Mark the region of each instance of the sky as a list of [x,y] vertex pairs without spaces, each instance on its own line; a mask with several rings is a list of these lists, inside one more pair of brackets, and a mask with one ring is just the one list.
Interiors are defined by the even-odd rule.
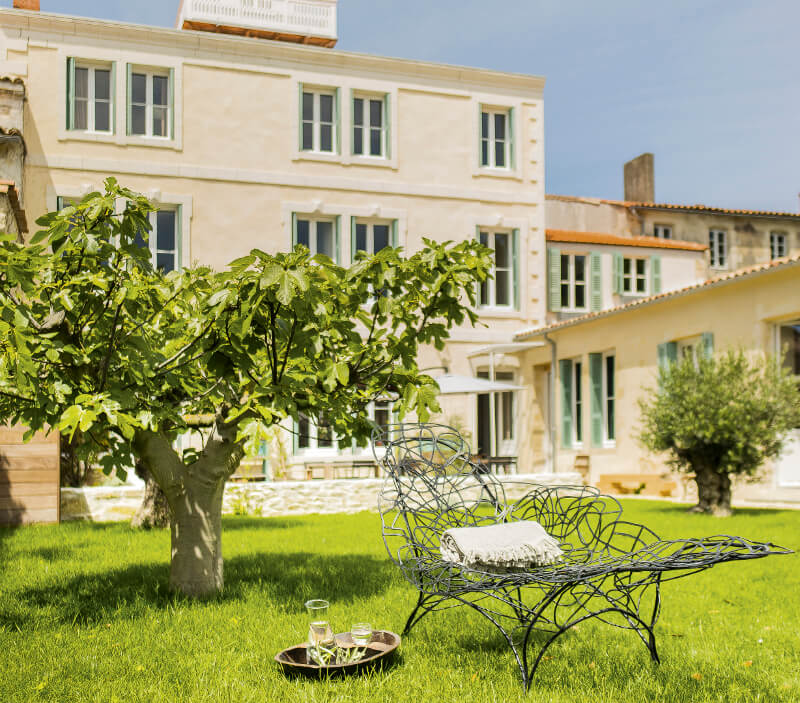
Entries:
[[[546,190],[550,193],[611,198],[623,197],[622,163],[647,150],[655,154],[656,199],[661,202],[696,203],[724,207],[797,212],[800,208],[800,72],[800,2],[794,0],[442,0],[339,0],[339,49],[545,76]],[[41,10],[173,27],[179,0],[41,0]],[[0,7],[11,7],[11,0],[0,0]]]

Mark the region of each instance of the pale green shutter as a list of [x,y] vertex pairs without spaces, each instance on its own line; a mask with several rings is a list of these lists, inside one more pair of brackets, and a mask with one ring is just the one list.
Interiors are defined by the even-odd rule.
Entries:
[[555,312],[560,311],[561,307],[560,285],[561,285],[561,251],[552,247],[548,251],[548,265],[549,279],[548,283],[549,291],[549,306],[550,310]]
[[335,137],[336,149],[336,154],[341,154],[341,128],[342,124],[341,115],[341,101],[340,97],[341,91],[338,87],[335,91],[335,116],[334,121],[336,133]]
[[132,65],[128,63],[126,66],[126,133],[129,137],[132,132]]
[[623,259],[622,255],[618,253],[613,253],[613,292],[620,295],[623,291]]
[[595,447],[601,447],[603,443],[603,421],[602,376],[602,372],[603,358],[601,353],[589,353],[589,360],[590,384],[590,407],[591,429],[591,444]]
[[340,239],[341,241],[341,216],[336,216],[334,225],[335,229],[335,237],[334,260],[336,264],[340,264],[341,260]]
[[676,363],[678,359],[678,355],[677,342],[666,342],[658,345],[657,350],[659,368],[667,368],[672,364]]
[[661,257],[656,255],[650,256],[651,282],[651,293],[655,295],[661,293]]
[[75,81],[75,59],[70,56],[67,60],[67,83],[66,100],[67,104],[66,119],[66,127],[70,130],[74,129]]
[[399,246],[398,219],[393,219],[391,225],[391,246],[396,249]]
[[354,215],[351,218],[351,226],[350,230],[351,234],[351,263],[356,260],[356,255],[357,251],[356,246],[356,231],[357,219]]
[[169,102],[170,116],[169,135],[171,139],[175,139],[175,72],[174,68],[169,68]]
[[117,93],[116,88],[116,62],[112,62],[110,70],[110,126],[112,135],[117,133],[116,124]]
[[520,302],[521,298],[520,283],[519,229],[512,229],[512,273],[514,310],[520,310]]
[[602,285],[601,254],[597,252],[590,252],[590,312],[597,312],[601,310],[602,306]]
[[293,455],[297,455],[299,448],[299,434],[298,436],[299,429],[299,425],[297,421],[293,419],[292,422],[292,451]]
[[303,150],[303,83],[298,83],[299,94],[298,111],[298,150],[301,151]]
[[509,152],[509,166],[511,170],[515,170],[514,127],[514,122],[515,112],[514,108],[510,108],[508,112],[508,130]]
[[712,332],[704,332],[701,336],[701,341],[702,353],[704,358],[708,359],[712,358],[713,354],[714,346],[714,336]]
[[391,124],[390,120],[391,112],[391,98],[390,94],[386,94],[384,100],[385,124],[385,159],[391,159]]
[[297,246],[298,242],[297,229],[297,214],[292,212],[292,249]]
[[573,446],[573,429],[572,406],[572,360],[559,360],[559,376],[561,391],[561,441],[562,447],[569,448]]

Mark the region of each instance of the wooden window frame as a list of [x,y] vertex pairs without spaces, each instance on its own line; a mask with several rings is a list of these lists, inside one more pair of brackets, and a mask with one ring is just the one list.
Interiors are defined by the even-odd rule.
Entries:
[[[501,171],[513,171],[513,141],[512,120],[513,114],[511,108],[500,108],[481,105],[480,110],[478,129],[479,135],[479,162],[480,168]],[[497,166],[496,149],[497,144],[495,116],[502,116],[505,121],[505,136],[502,140],[504,165]],[[484,135],[483,118],[487,114],[487,131]],[[487,161],[483,157],[483,151],[484,141],[487,145]]]
[[[299,125],[300,130],[299,141],[299,149],[302,154],[326,155],[327,156],[340,154],[340,118],[339,91],[335,88],[323,88],[311,86],[300,85]],[[323,123],[321,119],[321,109],[320,104],[322,96],[330,97],[332,101],[332,121]],[[331,150],[321,150],[321,136],[323,124],[329,124],[331,128]],[[312,119],[307,121],[304,116],[304,100],[305,94],[312,95]],[[311,123],[311,148],[304,147],[304,137],[303,130],[306,123]]]
[[[498,269],[494,253],[491,271],[492,277],[478,286],[478,306],[483,310],[493,310],[504,311],[517,310],[519,306],[519,258],[518,254],[519,240],[519,231],[516,229],[485,227],[478,226],[478,240],[494,252],[495,248],[494,244],[496,235],[508,235],[508,247],[509,265]],[[509,303],[496,303],[496,276],[498,271],[506,271],[509,275]],[[487,235],[487,243],[483,242],[483,235]],[[483,302],[485,290],[487,303]]]
[[[79,59],[70,59],[68,65],[69,74],[68,79],[68,131],[91,135],[113,135],[115,131],[115,111],[116,79],[115,62],[92,61]],[[95,93],[95,82],[94,78],[96,70],[105,70],[109,72],[109,97],[107,101],[109,110],[109,130],[97,130],[95,124],[95,116],[97,99]],[[76,72],[81,69],[88,70],[87,84],[88,94],[86,98],[87,112],[87,124],[86,128],[75,127],[75,109],[77,98],[75,93],[76,81]]]
[[[354,92],[352,96],[351,105],[352,126],[351,137],[351,152],[354,157],[378,160],[387,160],[390,149],[389,112],[390,106],[387,94],[382,94]],[[379,127],[372,126],[370,102],[379,102],[381,106],[381,123]],[[380,130],[380,154],[371,154],[371,134],[376,129]],[[361,100],[363,104],[362,109],[362,124],[358,125],[356,121],[356,100]],[[361,129],[361,154],[356,151],[357,142],[356,135],[356,129]]]
[[787,236],[785,232],[770,232],[770,260],[773,260],[786,257],[788,255]]
[[728,255],[728,249],[727,230],[717,229],[709,229],[709,251],[710,257],[709,261],[712,268],[725,269],[729,268]]
[[[559,287],[560,303],[560,312],[588,312],[590,307],[590,254],[586,252],[567,252],[562,250],[560,254],[560,283]],[[584,277],[581,283],[584,290],[584,303],[583,307],[578,307],[575,302],[577,298],[577,290],[579,283],[576,279],[576,273],[575,260],[578,256],[584,259]],[[568,305],[564,306],[563,297],[563,289],[564,285],[568,286]],[[564,278],[564,257],[568,257],[568,264],[567,279]]]

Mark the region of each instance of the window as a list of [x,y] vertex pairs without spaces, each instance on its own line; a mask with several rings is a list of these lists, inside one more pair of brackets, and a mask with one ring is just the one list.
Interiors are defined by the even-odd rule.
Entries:
[[298,450],[321,449],[334,449],[336,444],[333,434],[332,428],[328,422],[323,419],[315,423],[308,416],[301,414],[299,419],[296,424],[296,446]]
[[671,225],[655,224],[654,227],[654,236],[658,238],[667,239],[672,239],[673,230]]
[[511,164],[512,145],[511,140],[511,110],[497,110],[482,108],[480,124],[480,163],[482,167],[509,169]]
[[580,358],[572,360],[559,360],[559,377],[561,392],[561,436],[562,446],[566,448],[576,448],[582,446],[583,438],[583,425],[582,421],[583,405],[583,395],[582,380],[583,364]]
[[723,268],[727,267],[727,244],[725,231],[712,229],[709,234],[710,265],[713,267]]
[[603,358],[603,397],[604,423],[603,427],[604,431],[604,442],[611,443],[615,441],[615,360],[614,354],[605,354]]
[[309,91],[301,88],[301,150],[318,153],[336,153],[338,136],[337,132],[338,114],[336,95],[336,91]]
[[782,258],[787,256],[786,237],[784,233],[771,232],[770,235],[770,258],[773,259]]
[[623,258],[622,262],[623,266],[622,271],[622,293],[643,294],[648,292],[647,281],[647,260],[643,259]]
[[370,254],[374,254],[387,247],[394,246],[394,234],[396,226],[394,222],[371,222],[353,218],[352,225],[352,245],[353,259],[357,251],[364,251]]
[[179,211],[177,207],[170,209],[162,209],[149,214],[151,229],[146,243],[141,233],[136,236],[136,243],[141,247],[149,246],[152,256],[152,263],[155,268],[167,273],[181,268],[180,255],[179,226]]
[[312,255],[322,254],[337,261],[337,231],[336,220],[329,218],[314,218],[295,215],[293,229],[293,245],[301,244],[310,249]]
[[69,59],[68,66],[68,128],[71,130],[109,134],[113,132],[113,66],[108,64],[102,65],[76,64],[74,59]]
[[561,284],[560,288],[561,302],[560,306],[562,310],[586,311],[587,306],[586,264],[588,256],[580,254],[569,254],[561,253]]
[[376,157],[386,157],[388,152],[388,118],[387,99],[383,97],[364,97],[354,96],[353,101],[353,138],[352,151],[354,155],[364,155]]
[[[506,455],[514,453],[514,391],[504,391],[492,394],[485,393],[477,395],[477,452],[484,456]],[[495,371],[495,381],[513,383],[515,373],[506,371]],[[492,432],[491,415],[491,398],[494,394],[494,432]],[[480,378],[489,379],[489,371],[479,371],[476,375]]]
[[572,414],[574,437],[573,446],[580,447],[583,441],[582,410],[583,406],[582,379],[582,362],[579,360],[575,360],[572,365],[572,385],[573,391]]
[[480,243],[493,250],[494,264],[491,273],[493,278],[483,282],[480,286],[479,302],[482,307],[502,307],[511,308],[517,306],[517,288],[516,251],[518,234],[517,230],[509,231],[492,231],[480,228],[478,234]]
[[166,72],[135,69],[128,65],[128,135],[164,138],[172,138],[172,105],[173,77],[172,72]]

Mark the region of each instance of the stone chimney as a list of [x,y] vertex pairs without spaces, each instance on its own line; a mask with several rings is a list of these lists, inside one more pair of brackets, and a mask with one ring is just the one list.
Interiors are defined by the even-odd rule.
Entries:
[[654,155],[650,153],[644,153],[624,164],[624,200],[634,202],[655,202],[654,165]]
[[34,11],[40,11],[40,0],[13,0],[13,8],[18,9]]

